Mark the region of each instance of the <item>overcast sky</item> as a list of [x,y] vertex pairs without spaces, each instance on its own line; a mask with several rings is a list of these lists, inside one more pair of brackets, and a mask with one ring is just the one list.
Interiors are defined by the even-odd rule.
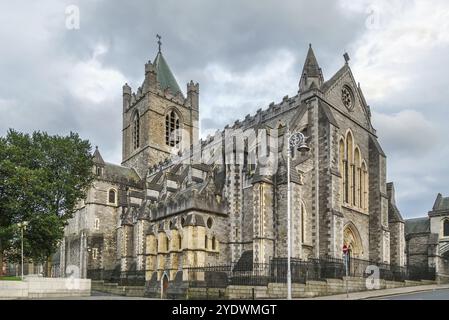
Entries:
[[[34,1],[17,0],[0,3],[0,135],[4,135],[9,128],[25,131],[41,130],[59,134],[75,131],[98,146],[107,161],[119,163],[121,159],[121,87],[127,81],[135,90],[143,81],[145,61],[154,59],[157,51],[156,34],[162,34],[162,50],[182,89],[191,79],[200,83],[201,126],[203,135],[267,106],[272,101],[278,102],[286,95],[295,96],[308,44],[312,44],[327,80],[344,64],[342,55],[346,50],[351,58],[350,64],[356,80],[360,82],[373,114],[373,122],[388,158],[388,181],[395,181],[398,205],[404,217],[424,216],[431,209],[437,193],[449,196],[449,126],[447,122],[449,115],[449,4],[446,0],[398,1],[336,1],[266,1],[262,0],[230,1],[195,0],[183,1],[166,0],[162,1],[50,0]],[[76,12],[70,4],[79,8],[79,29],[76,22]]]

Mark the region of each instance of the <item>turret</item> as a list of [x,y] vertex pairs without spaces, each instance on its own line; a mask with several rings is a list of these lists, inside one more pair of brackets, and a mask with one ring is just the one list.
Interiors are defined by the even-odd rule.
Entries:
[[125,85],[123,87],[123,112],[124,112],[130,107],[131,101],[131,88],[126,82]]
[[299,84],[299,91],[302,93],[311,89],[316,88],[320,88],[324,81],[324,77],[323,76],[322,71],[318,63],[310,43],[306,59],[304,65]]
[[193,81],[189,81],[191,82],[187,84],[187,100],[189,101],[190,105],[194,110],[198,110],[199,108],[199,85],[197,82],[196,85]]
[[145,64],[145,78],[143,86],[143,93],[147,93],[148,92],[150,88],[156,88],[157,86],[157,74],[156,67],[150,62],[152,61],[147,61],[149,62]]

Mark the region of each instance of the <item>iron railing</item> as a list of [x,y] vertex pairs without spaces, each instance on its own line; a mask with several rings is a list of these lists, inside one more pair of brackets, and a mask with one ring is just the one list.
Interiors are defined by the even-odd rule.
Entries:
[[[351,277],[360,277],[377,276],[381,279],[394,281],[415,280],[435,280],[436,275],[435,268],[425,266],[419,267],[403,267],[354,258],[350,258],[347,270],[343,259],[328,257],[305,260],[291,259],[291,274],[293,283],[305,283],[310,280],[341,279],[347,275]],[[191,287],[205,287],[224,288],[230,285],[264,286],[270,283],[285,283],[287,279],[287,258],[274,258],[268,263],[237,262],[224,265],[212,265],[186,268],[182,270]],[[145,271],[134,271],[122,272],[118,270],[90,270],[87,277],[94,280],[101,280],[122,285],[138,286],[145,285]],[[373,273],[378,271],[378,275]]]

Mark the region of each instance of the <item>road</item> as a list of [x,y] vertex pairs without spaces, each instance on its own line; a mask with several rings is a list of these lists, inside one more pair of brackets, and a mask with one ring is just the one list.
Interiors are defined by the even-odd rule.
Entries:
[[449,289],[438,289],[436,290],[428,291],[411,293],[407,294],[402,294],[384,297],[374,298],[372,299],[379,300],[449,300]]

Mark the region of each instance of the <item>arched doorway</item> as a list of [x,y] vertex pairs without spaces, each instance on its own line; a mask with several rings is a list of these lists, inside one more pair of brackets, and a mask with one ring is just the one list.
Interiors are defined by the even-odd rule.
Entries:
[[166,272],[164,272],[161,279],[161,299],[166,299],[167,297],[167,293],[169,284],[169,280],[168,276]]
[[349,248],[350,256],[351,257],[356,258],[360,258],[363,254],[363,249],[360,236],[358,231],[356,227],[351,223],[349,223],[344,227],[343,232],[343,245],[345,245]]

